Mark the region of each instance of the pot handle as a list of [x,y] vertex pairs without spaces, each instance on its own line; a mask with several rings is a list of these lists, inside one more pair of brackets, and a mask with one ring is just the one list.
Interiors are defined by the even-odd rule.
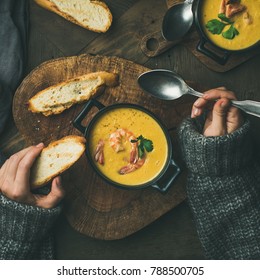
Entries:
[[165,173],[162,178],[159,179],[157,183],[151,185],[151,187],[152,187],[158,190],[163,193],[165,193],[169,188],[181,171],[178,165],[177,165],[173,159],[171,159],[168,167]]
[[86,134],[85,133],[87,127],[83,126],[81,123],[86,116],[92,108],[93,107],[95,106],[96,107],[100,110],[105,107],[103,104],[98,101],[94,99],[90,99],[86,104],[82,111],[79,114],[74,120],[73,122],[73,126],[79,130],[82,134]]
[[201,38],[197,46],[197,50],[205,55],[209,57],[215,61],[219,64],[221,65],[225,65],[228,60],[231,53],[228,51],[223,51],[223,56],[221,56],[209,49],[205,47],[206,43],[210,44],[211,46],[210,42],[209,42],[203,38]]

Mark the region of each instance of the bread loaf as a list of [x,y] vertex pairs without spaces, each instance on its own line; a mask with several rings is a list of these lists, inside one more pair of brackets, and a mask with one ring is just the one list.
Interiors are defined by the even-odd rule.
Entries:
[[112,21],[112,16],[111,12],[108,7],[103,1],[95,0],[36,0],[34,1],[44,8],[49,10],[82,27],[90,30],[96,32],[106,32],[110,28]]
[[71,107],[73,104],[85,102],[95,95],[99,93],[103,90],[105,86],[112,87],[116,86],[118,83],[118,75],[114,73],[104,72],[95,72],[89,74],[83,75],[49,87],[39,92],[30,99],[28,103],[29,107],[28,108],[31,112],[36,113],[41,113],[46,116],[54,114],[58,114]]
[[71,135],[62,138],[59,140],[52,142],[46,147],[44,148],[39,156],[34,163],[31,170],[31,184],[32,188],[40,187],[44,185],[57,176],[66,170],[74,164],[81,156],[85,150],[85,138],[79,136]]

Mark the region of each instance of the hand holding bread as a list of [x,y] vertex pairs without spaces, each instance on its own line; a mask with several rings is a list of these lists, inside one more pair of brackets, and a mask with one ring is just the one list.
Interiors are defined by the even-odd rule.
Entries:
[[36,206],[44,208],[51,208],[57,205],[64,196],[64,191],[62,187],[60,177],[54,178],[51,185],[51,190],[48,195],[44,195],[34,194],[31,192],[30,179],[31,168],[33,165],[36,159],[42,151],[44,144],[40,144],[36,146],[31,146],[26,148],[11,156],[4,164],[0,170],[0,192],[5,196],[12,200],[22,203]]
[[103,33],[107,31],[110,27],[112,23],[112,16],[111,12],[108,7],[103,1],[97,0],[35,0],[35,2],[44,8],[49,10],[61,16],[67,20],[72,22],[82,27],[90,30],[96,32]]

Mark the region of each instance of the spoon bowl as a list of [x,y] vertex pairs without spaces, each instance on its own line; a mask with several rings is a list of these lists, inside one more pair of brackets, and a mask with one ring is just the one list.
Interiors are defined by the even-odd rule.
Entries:
[[[146,72],[142,74],[138,77],[138,81],[139,85],[143,90],[157,98],[164,100],[174,100],[186,94],[190,94],[202,98],[203,94],[189,87],[181,77],[173,71],[161,69],[157,69],[155,70],[151,70]],[[249,100],[240,101],[234,100],[230,100],[231,104],[236,107],[242,110],[246,113],[259,117],[260,117],[260,102]]]
[[[159,69],[155,70],[152,70],[144,73],[139,76],[138,81],[140,87],[144,89],[144,90],[152,95],[157,98],[165,100],[173,100],[178,98],[185,94],[191,94],[191,89],[178,74],[169,70]],[[196,96],[202,96],[202,94],[197,92]]]
[[179,39],[185,36],[186,34],[190,29],[193,23],[193,17],[192,6],[193,0],[186,0],[185,2],[172,6],[166,13],[163,19],[162,28],[162,34],[165,39],[169,41],[174,41]]

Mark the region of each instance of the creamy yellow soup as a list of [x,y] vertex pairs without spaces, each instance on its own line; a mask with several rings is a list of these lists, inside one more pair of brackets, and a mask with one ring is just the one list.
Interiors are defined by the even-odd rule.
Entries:
[[[260,39],[260,0],[241,0],[241,4],[245,5],[247,8],[246,10],[233,16],[231,19],[234,23],[234,27],[238,30],[239,34],[232,39],[227,39],[222,36],[222,34],[219,35],[210,33],[205,26],[207,22],[213,19],[218,19],[219,10],[220,8],[221,0],[204,0],[201,8],[202,14],[201,22],[203,26],[204,31],[209,39],[218,46],[225,49],[230,50],[239,50],[247,48],[257,43]],[[244,18],[244,13],[246,12],[249,14],[251,23],[249,24]],[[230,26],[226,26],[223,31],[226,31]]]
[[[132,108],[126,108],[116,108],[99,117],[90,132],[88,141],[89,141],[91,156],[97,167],[105,176],[115,182],[123,185],[134,186],[141,185],[150,181],[156,177],[162,170],[166,163],[168,155],[168,147],[167,140],[163,131],[159,124],[148,114],[140,110]],[[143,165],[132,172],[125,174],[119,174],[119,170],[128,165],[130,159],[130,155],[132,147],[128,137],[122,137],[121,139],[124,150],[117,152],[110,146],[110,135],[119,129],[122,129],[131,133],[136,137],[140,135],[153,142],[153,151],[145,153],[144,161]],[[104,141],[104,146],[103,150],[104,154],[104,163],[102,164],[95,161],[95,151],[100,139]]]

